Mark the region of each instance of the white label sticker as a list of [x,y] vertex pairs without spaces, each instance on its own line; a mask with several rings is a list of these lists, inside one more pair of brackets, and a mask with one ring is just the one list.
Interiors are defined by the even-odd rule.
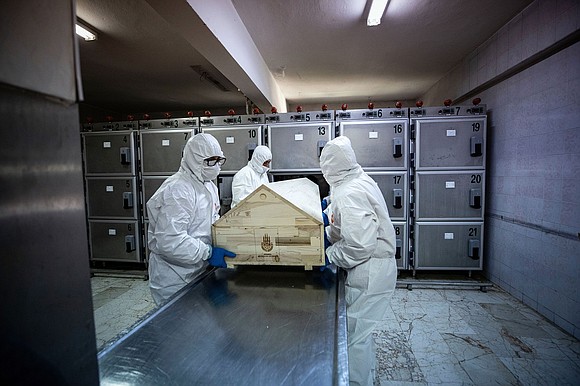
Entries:
[[115,236],[116,234],[116,229],[112,228],[108,230],[108,234],[111,236]]
[[369,132],[369,139],[378,139],[378,132]]
[[229,137],[226,137],[226,143],[229,144],[234,144],[235,142],[235,137],[231,136],[227,136]]
[[112,192],[114,191],[114,187],[109,185],[107,185],[106,188],[106,192]]
[[452,129],[446,131],[446,136],[451,137],[455,137],[456,135],[456,130]]
[[170,146],[170,140],[166,139],[163,139],[162,142],[162,146]]
[[103,148],[111,148],[111,142],[107,141],[103,142]]
[[303,134],[295,134],[295,141],[302,141],[303,139]]
[[445,184],[446,189],[451,189],[455,188],[455,182],[453,181],[446,181]]
[[447,240],[453,240],[454,238],[454,233],[446,233],[448,232],[444,233],[444,239]]

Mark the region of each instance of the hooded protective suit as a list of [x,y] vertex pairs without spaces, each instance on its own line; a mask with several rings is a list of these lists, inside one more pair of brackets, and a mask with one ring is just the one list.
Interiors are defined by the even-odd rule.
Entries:
[[395,288],[397,272],[396,263],[394,258],[396,245],[395,234],[383,196],[377,184],[365,173],[357,162],[350,141],[347,137],[341,136],[327,143],[323,149],[320,159],[321,170],[331,189],[332,215],[330,220],[329,237],[331,244],[326,251],[329,262],[346,269],[347,273],[345,294],[347,306],[348,341],[350,384],[373,385],[372,372],[374,368],[375,356],[371,334],[377,323],[383,319]]
[[264,162],[273,158],[270,149],[265,146],[257,146],[254,151],[251,159],[248,164],[238,171],[235,175],[232,182],[232,208],[256,189],[263,184],[268,184],[267,172],[270,168],[263,166]]
[[148,232],[149,262],[149,284],[153,298],[159,305],[200,274],[207,265],[206,261],[211,255],[212,248],[211,227],[212,223],[219,218],[220,205],[217,187],[212,181],[220,172],[220,165],[208,166],[203,163],[204,159],[215,156],[224,157],[219,144],[213,136],[203,133],[194,136],[186,143],[179,170],[165,181],[147,203],[149,222]]

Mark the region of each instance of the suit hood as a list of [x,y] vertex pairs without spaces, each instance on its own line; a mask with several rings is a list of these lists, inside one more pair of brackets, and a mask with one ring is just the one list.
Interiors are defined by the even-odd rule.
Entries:
[[338,185],[348,179],[361,173],[362,169],[357,162],[356,157],[349,138],[345,136],[340,136],[327,143],[323,149],[320,158],[320,164],[322,172],[329,185],[334,186]]
[[203,160],[210,157],[218,156],[222,157],[224,156],[219,143],[216,138],[209,134],[205,133],[200,133],[190,138],[184,148],[183,154],[181,162],[180,170],[193,175],[202,182]]

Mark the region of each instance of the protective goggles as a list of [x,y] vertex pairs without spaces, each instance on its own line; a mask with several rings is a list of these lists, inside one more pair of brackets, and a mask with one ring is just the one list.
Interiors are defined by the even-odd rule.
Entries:
[[217,164],[219,164],[221,166],[226,162],[226,158],[217,156],[215,156],[205,159],[204,160],[204,164],[207,166],[214,166]]

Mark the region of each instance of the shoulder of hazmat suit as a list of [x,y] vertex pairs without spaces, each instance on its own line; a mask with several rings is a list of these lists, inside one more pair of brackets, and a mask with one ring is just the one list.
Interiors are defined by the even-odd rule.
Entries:
[[382,320],[388,308],[390,298],[394,292],[397,270],[394,256],[396,243],[394,230],[383,195],[375,182],[365,173],[357,162],[350,141],[347,137],[341,136],[327,143],[324,148],[320,158],[321,170],[331,189],[332,215],[330,226],[331,245],[327,250],[328,261],[348,270],[345,292],[347,307],[350,384],[373,385],[372,370],[375,359],[372,344],[371,334],[377,323]]
[[238,171],[235,175],[232,182],[232,208],[263,184],[267,185],[269,181],[267,175],[268,167],[263,166],[264,162],[273,158],[270,149],[265,146],[257,146],[253,153],[252,157],[248,164]]
[[217,188],[212,181],[219,173],[219,164],[212,167],[204,165],[203,159],[215,156],[224,157],[216,138],[208,134],[199,134],[192,137],[186,144],[179,170],[165,181],[147,203],[149,222],[148,232],[149,262],[149,278],[151,293],[156,303],[160,304],[200,274],[206,268],[206,261],[211,255],[211,224],[219,218],[219,200]]

